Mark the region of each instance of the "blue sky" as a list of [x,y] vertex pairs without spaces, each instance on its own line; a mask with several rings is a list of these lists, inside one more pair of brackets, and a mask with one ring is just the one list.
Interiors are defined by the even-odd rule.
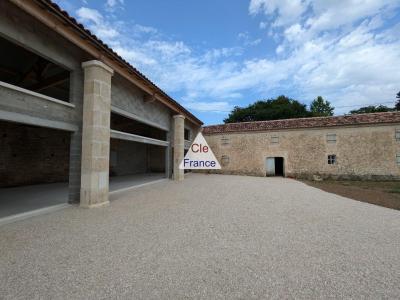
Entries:
[[375,104],[394,105],[395,95],[400,89],[400,0],[204,0],[200,1],[168,0],[107,0],[101,1],[79,0],[58,0],[57,3],[164,90],[207,124],[220,124],[234,106],[245,106],[259,99],[271,98],[283,94],[308,104],[319,94],[336,106],[335,114],[342,114],[364,105]]

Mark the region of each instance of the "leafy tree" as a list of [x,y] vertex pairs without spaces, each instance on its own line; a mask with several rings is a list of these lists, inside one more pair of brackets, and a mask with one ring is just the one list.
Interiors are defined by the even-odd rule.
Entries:
[[318,96],[317,98],[313,100],[310,106],[310,109],[312,116],[317,116],[315,117],[324,116],[331,116],[333,115],[334,107],[332,107],[329,101],[325,100],[324,100],[322,96]]
[[362,107],[362,108],[355,110],[350,111],[350,114],[355,114],[368,113],[385,112],[389,112],[395,110],[393,109],[383,105],[375,106],[371,105],[371,106]]
[[397,100],[395,106],[395,110],[398,110],[396,111],[400,110],[400,91],[396,94],[396,98]]
[[285,96],[281,95],[275,99],[261,100],[247,106],[243,108],[237,106],[231,111],[229,115],[224,121],[224,123],[243,122],[254,121],[271,120],[306,117],[310,117],[311,113],[307,109],[305,105],[296,100],[289,98]]

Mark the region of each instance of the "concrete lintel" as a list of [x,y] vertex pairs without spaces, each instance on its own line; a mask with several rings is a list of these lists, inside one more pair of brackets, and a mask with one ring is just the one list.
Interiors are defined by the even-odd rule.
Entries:
[[104,69],[110,73],[113,74],[114,72],[114,70],[110,67],[102,62],[98,60],[91,60],[82,63],[82,68],[86,68],[94,66],[100,67]]
[[0,120],[8,121],[13,122],[43,127],[62,130],[74,132],[79,130],[79,126],[74,124],[64,122],[45,119],[31,116],[24,114],[0,110]]
[[124,140],[142,143],[149,144],[166,147],[169,145],[169,142],[167,141],[160,140],[146,137],[134,134],[127,133],[115,130],[111,130],[111,138],[119,139]]
[[55,103],[68,107],[73,108],[75,108],[75,105],[71,103],[64,101],[39,93],[23,88],[1,81],[0,82],[0,86],[6,88],[32,96],[49,101]]
[[165,126],[163,126],[151,121],[149,121],[145,118],[141,117],[137,115],[115,106],[113,105],[111,105],[111,110],[112,112],[131,119],[134,120],[138,121],[145,124],[165,131],[169,131],[169,128]]

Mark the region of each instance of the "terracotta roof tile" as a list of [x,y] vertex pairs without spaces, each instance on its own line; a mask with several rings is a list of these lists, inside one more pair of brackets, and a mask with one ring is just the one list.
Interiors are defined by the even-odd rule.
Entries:
[[286,129],[316,128],[321,127],[350,126],[359,125],[392,123],[400,123],[400,112],[384,112],[380,113],[360,114],[339,116],[325,117],[301,118],[266,121],[261,121],[223,124],[207,126],[203,127],[203,133],[207,135],[221,133],[256,131],[264,131]]

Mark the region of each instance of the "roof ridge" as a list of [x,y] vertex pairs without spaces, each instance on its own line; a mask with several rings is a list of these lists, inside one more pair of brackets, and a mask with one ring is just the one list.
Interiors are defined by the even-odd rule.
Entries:
[[215,126],[222,126],[238,124],[252,124],[257,123],[278,122],[290,121],[299,120],[323,120],[335,118],[355,117],[362,116],[380,115],[393,114],[400,114],[400,111],[393,111],[389,112],[380,112],[370,113],[352,114],[332,116],[309,117],[293,118],[280,119],[268,120],[249,121],[243,122],[236,122],[220,124],[215,124],[203,126],[203,128]]
[[231,123],[205,126],[203,128],[203,132],[206,134],[250,131],[280,130],[283,129],[294,129],[315,128],[328,127],[343,126],[360,125],[375,124],[400,123],[400,111],[393,112],[387,112],[371,113],[348,115],[321,117],[300,118],[272,120],[248,122]]

